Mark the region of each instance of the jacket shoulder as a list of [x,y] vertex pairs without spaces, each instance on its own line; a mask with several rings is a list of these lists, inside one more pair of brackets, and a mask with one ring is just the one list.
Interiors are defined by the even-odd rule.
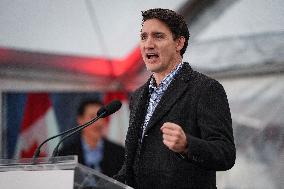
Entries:
[[204,88],[211,86],[223,86],[220,83],[220,82],[213,78],[195,70],[192,70],[191,74],[190,79],[195,85],[200,87],[202,88],[206,87]]

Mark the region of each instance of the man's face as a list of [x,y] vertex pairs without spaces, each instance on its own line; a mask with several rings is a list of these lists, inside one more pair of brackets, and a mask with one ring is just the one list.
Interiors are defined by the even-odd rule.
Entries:
[[145,63],[147,70],[159,74],[165,75],[169,73],[180,60],[180,46],[179,40],[174,40],[172,33],[166,24],[157,19],[150,19],[145,21],[143,25],[141,30],[141,34],[140,47],[143,59]]
[[[90,138],[95,141],[99,140],[102,136],[105,123],[105,121],[104,119],[100,119],[91,125],[87,127],[82,131],[84,136]],[[90,104],[85,107],[84,115],[78,117],[78,120],[77,120],[80,125],[85,123],[91,120],[97,116],[97,112],[100,108],[102,106],[95,104]]]

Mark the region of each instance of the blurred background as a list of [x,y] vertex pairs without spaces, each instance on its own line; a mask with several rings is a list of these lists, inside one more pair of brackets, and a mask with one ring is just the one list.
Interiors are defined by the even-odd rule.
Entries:
[[[138,46],[141,23],[141,11],[151,8],[167,8],[175,10],[184,16],[188,24],[191,35],[188,48],[184,58],[193,68],[214,78],[222,83],[227,93],[231,109],[237,154],[236,165],[228,172],[218,172],[217,179],[218,188],[231,189],[268,189],[281,189],[284,184],[284,0],[278,0],[129,0],[122,1],[108,0],[64,0],[58,1],[0,0],[0,124],[0,154],[2,158],[10,158],[29,157],[40,142],[49,136],[75,126],[75,116],[79,101],[85,98],[98,98],[107,103],[114,99],[122,99],[123,108],[109,118],[107,135],[110,140],[123,145],[128,124],[128,98],[131,93],[148,79],[149,75],[144,66]],[[45,118],[44,124],[40,125],[37,120],[40,116]],[[47,155],[52,149],[51,144],[44,149]]]

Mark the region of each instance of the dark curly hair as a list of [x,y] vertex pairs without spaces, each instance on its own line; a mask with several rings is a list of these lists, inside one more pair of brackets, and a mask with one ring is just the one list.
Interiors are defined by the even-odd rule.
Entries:
[[169,28],[173,35],[173,39],[175,40],[182,36],[186,39],[185,40],[184,47],[181,49],[180,54],[182,57],[185,52],[188,45],[189,36],[190,36],[188,28],[186,23],[183,17],[172,10],[159,8],[154,8],[156,9],[151,9],[144,11],[142,11],[142,18],[143,16],[142,23],[142,27],[146,20],[153,19],[155,18],[161,21],[166,24]]

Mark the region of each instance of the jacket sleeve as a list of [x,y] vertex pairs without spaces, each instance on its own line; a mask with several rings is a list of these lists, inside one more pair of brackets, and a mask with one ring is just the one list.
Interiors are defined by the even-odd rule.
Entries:
[[113,177],[114,179],[119,181],[120,182],[125,183],[126,179],[125,180],[126,174],[126,166],[125,161],[122,167],[119,172],[115,175]]
[[188,149],[187,158],[196,164],[208,170],[221,171],[230,169],[234,165],[236,156],[236,152],[233,135],[232,123],[229,105],[228,102],[227,97],[222,85],[218,82],[214,80],[210,80],[202,89],[198,103],[197,110],[197,123],[200,130],[201,138],[190,135],[187,135]]
[[130,116],[129,125],[125,141],[125,157],[123,166],[117,174],[113,176],[113,178],[121,182],[131,186],[133,185],[133,180],[132,165],[132,161],[131,154],[133,157],[133,154],[132,154],[135,150],[135,145],[133,148],[133,143],[135,143],[135,137],[134,137],[136,132],[134,128],[130,126],[132,121],[134,121],[132,119],[133,103],[133,95],[131,95],[130,98],[129,102]]

